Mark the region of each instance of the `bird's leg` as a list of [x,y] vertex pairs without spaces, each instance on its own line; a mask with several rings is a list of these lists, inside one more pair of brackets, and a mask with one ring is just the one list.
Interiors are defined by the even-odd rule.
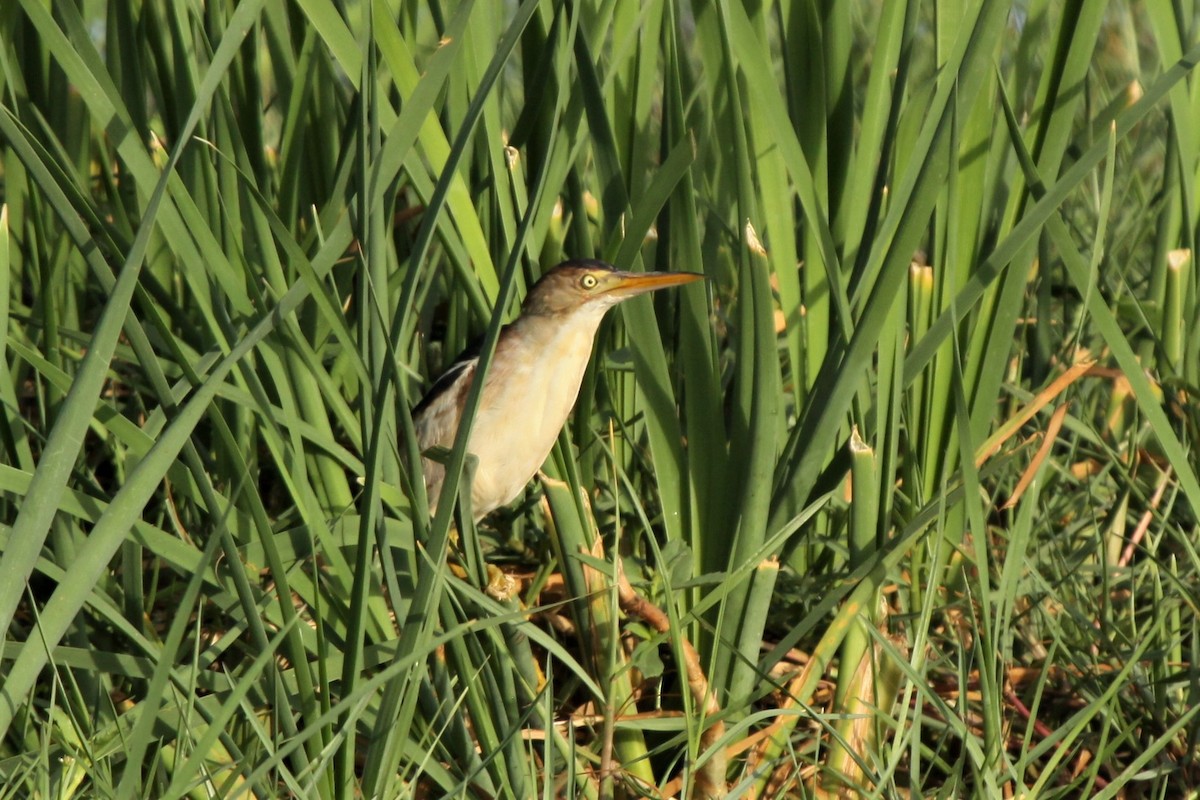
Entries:
[[458,489],[459,498],[455,514],[456,526],[451,533],[451,547],[449,555],[452,570],[462,579],[471,581],[495,599],[509,599],[517,590],[515,582],[499,568],[485,560],[476,530],[472,502],[472,490],[478,459],[468,452],[464,463],[462,476]]
[[458,485],[458,502],[455,510],[456,530],[458,535],[455,540],[454,549],[468,573],[482,580],[482,573],[480,566],[483,562],[482,550],[479,545],[472,505],[472,488],[479,459],[467,452],[464,461],[461,478]]

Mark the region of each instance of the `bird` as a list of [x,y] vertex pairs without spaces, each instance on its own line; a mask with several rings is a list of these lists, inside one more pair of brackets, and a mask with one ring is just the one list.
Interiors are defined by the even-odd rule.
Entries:
[[[600,323],[609,309],[630,297],[703,279],[703,275],[690,272],[628,272],[596,259],[569,259],[547,271],[530,289],[518,318],[500,331],[466,449],[476,460],[471,489],[472,516],[476,522],[516,498],[544,463],[576,401]],[[423,454],[436,447],[452,448],[480,358],[477,346],[467,349],[433,384],[412,412],[418,447]],[[445,473],[445,466],[423,455],[421,465],[431,515],[435,513]]]

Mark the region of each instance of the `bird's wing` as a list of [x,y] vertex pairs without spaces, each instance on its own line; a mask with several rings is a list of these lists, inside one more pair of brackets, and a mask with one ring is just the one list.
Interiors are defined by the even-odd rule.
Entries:
[[[454,363],[439,376],[412,411],[413,419],[417,426],[419,442],[423,449],[440,444],[450,448],[457,429],[468,390],[471,385],[479,359],[484,337],[478,336],[459,354]],[[429,438],[421,437],[422,420],[430,416],[440,418],[429,429]],[[504,326],[501,332],[500,342],[504,341],[504,333],[512,324]],[[450,399],[450,406],[444,403]],[[448,423],[448,432],[444,428]]]
[[461,418],[462,410],[478,361],[478,357],[467,357],[459,360],[441,375],[413,410],[413,415],[419,446],[424,450],[433,446],[451,447]]

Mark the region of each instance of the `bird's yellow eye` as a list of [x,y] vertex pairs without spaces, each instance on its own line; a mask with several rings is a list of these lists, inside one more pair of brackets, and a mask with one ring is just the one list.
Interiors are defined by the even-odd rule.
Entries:
[[588,274],[584,274],[580,279],[579,284],[583,289],[588,290],[595,288],[598,283],[598,279],[594,275]]

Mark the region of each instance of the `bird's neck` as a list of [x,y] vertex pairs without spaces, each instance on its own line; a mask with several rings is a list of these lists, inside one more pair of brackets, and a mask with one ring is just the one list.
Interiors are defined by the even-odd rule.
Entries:
[[565,408],[560,410],[564,418],[574,402],[590,357],[596,332],[604,315],[604,309],[585,308],[562,314],[546,315],[523,315],[514,324],[514,336],[505,337],[521,350],[518,360],[524,363],[548,365],[548,369],[535,370],[529,374],[532,383],[546,382],[542,389],[554,393],[560,402],[565,402]]
[[513,324],[517,336],[512,337],[526,344],[535,352],[543,352],[569,342],[577,345],[582,342],[586,342],[585,352],[590,355],[591,344],[607,309],[585,307],[568,312],[552,313],[523,314]]

